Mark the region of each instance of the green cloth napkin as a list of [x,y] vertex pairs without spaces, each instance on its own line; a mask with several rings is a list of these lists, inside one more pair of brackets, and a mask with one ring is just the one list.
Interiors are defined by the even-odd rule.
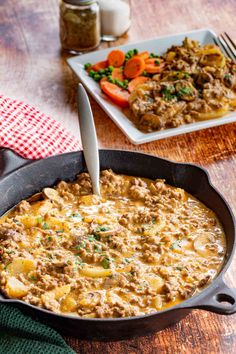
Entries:
[[53,329],[39,322],[24,314],[18,309],[10,305],[6,305],[0,304],[0,354],[11,354],[75,354],[75,352],[68,346],[60,335]]

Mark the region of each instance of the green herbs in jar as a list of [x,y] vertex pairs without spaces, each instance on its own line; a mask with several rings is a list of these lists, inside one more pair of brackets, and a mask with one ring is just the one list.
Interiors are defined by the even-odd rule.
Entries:
[[99,45],[101,37],[100,30],[100,19],[99,6],[97,1],[87,0],[61,0],[60,7],[60,36],[62,47],[64,50],[75,53],[81,52],[93,49]]

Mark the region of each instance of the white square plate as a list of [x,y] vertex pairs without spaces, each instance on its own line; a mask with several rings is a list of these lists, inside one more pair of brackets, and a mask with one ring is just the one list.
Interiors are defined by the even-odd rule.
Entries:
[[[224,124],[236,121],[236,115],[234,112],[220,118],[183,125],[179,127],[147,133],[142,132],[136,128],[132,122],[123,114],[121,109],[110,101],[101,91],[99,85],[93,79],[89,77],[87,73],[84,69],[84,64],[89,62],[93,64],[100,61],[105,60],[112,48],[93,52],[79,56],[76,56],[68,59],[68,63],[83,84],[98,103],[117,125],[129,139],[134,144],[141,144],[181,134]],[[201,30],[193,31],[184,33],[166,36],[131,44],[119,46],[119,48],[125,51],[136,48],[141,52],[146,50],[162,55],[171,45],[180,45],[186,36],[203,44],[214,43],[213,40],[217,36],[214,32],[208,29],[203,29]]]

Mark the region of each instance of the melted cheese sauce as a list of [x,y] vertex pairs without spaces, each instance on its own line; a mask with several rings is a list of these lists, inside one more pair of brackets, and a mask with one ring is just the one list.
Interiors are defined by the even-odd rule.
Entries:
[[150,313],[173,306],[202,290],[206,285],[210,283],[221,269],[224,259],[226,247],[224,232],[215,214],[198,200],[181,189],[169,186],[162,180],[151,181],[147,179],[118,175],[109,170],[102,172],[100,180],[102,197],[91,195],[91,183],[87,174],[80,174],[74,183],[60,182],[55,189],[45,188],[42,193],[28,201],[23,201],[15,208],[0,219],[0,268],[1,290],[7,297],[19,299],[55,312],[84,317],[124,317]]

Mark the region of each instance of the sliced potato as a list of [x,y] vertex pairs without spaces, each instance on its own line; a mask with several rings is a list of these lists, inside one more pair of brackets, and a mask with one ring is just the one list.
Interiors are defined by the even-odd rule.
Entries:
[[18,219],[27,229],[32,227],[36,227],[38,223],[37,217],[35,216],[29,216],[25,215],[27,216],[19,216]]
[[205,232],[205,233],[200,234],[194,241],[194,248],[201,256],[206,257],[216,253],[216,249],[214,250],[208,248],[210,247],[207,247],[211,244],[214,244],[214,236],[210,233]]
[[49,212],[52,208],[53,207],[51,202],[48,200],[43,200],[45,201],[40,201],[36,203],[35,203],[31,206],[33,213],[37,215],[37,214],[41,216],[44,215]]
[[89,206],[90,205],[97,204],[99,202],[100,198],[96,195],[83,195],[85,196],[80,196],[80,198],[81,204]]
[[110,269],[105,269],[97,267],[84,267],[84,268],[80,270],[80,272],[82,275],[94,278],[106,277],[112,274],[112,270]]
[[198,117],[198,120],[207,120],[217,118],[219,118],[226,114],[228,111],[229,113],[229,105],[227,104],[221,108],[217,110],[204,113],[199,113]]
[[71,286],[69,285],[66,285],[62,286],[53,290],[54,295],[56,300],[58,300],[69,293],[71,288]]
[[160,295],[158,295],[154,297],[153,302],[153,306],[158,310],[160,310],[162,307],[162,299]]
[[45,220],[48,225],[49,229],[61,230],[68,231],[70,230],[69,225],[66,221],[63,221],[55,217],[51,216],[47,216],[47,218]]
[[61,311],[64,312],[74,312],[76,310],[77,306],[77,302],[75,298],[70,294],[68,294],[63,300],[62,298],[61,307]]
[[26,295],[27,295],[28,291],[28,287],[25,285],[15,277],[13,276],[7,278],[6,289],[7,294],[9,297],[16,298],[21,298]]
[[33,259],[19,258],[14,258],[12,262],[7,268],[8,272],[12,275],[15,275],[23,273],[25,275],[32,271],[34,271],[36,268],[36,263]]
[[146,276],[145,278],[149,284],[152,289],[158,293],[160,293],[161,292],[164,285],[164,281],[161,277],[157,276]]
[[97,291],[92,292],[91,290],[91,292],[87,292],[80,295],[78,299],[78,302],[79,306],[87,308],[94,308],[99,302],[101,298],[101,293],[100,293]]

